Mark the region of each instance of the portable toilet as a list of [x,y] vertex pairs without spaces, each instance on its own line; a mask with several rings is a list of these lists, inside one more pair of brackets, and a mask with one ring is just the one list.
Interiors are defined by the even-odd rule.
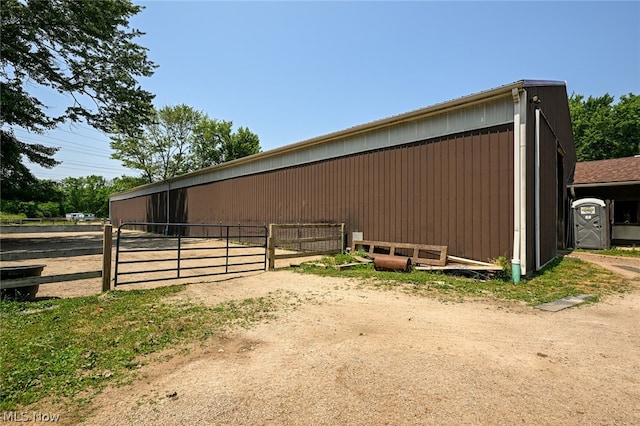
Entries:
[[573,211],[574,231],[574,248],[597,249],[608,249],[610,246],[607,209],[604,201],[596,198],[585,198],[573,202],[571,206]]

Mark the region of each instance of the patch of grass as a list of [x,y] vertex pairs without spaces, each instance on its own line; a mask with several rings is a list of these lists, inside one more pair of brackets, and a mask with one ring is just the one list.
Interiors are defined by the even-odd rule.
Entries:
[[425,297],[431,297],[446,301],[462,301],[469,298],[486,298],[522,302],[533,306],[568,296],[583,293],[596,295],[595,301],[605,294],[628,291],[628,287],[622,279],[607,270],[578,259],[566,258],[558,258],[537,275],[518,284],[498,278],[481,280],[425,271],[399,272],[378,272],[369,264],[346,270],[339,271],[332,268],[323,269],[310,265],[303,265],[299,272],[326,276],[356,278],[362,286],[388,290],[394,290]]
[[1,212],[0,210],[0,219],[12,220],[19,219],[25,219],[27,215],[23,214],[17,214]]
[[616,256],[631,257],[640,257],[640,249],[634,246],[629,248],[621,248],[613,247],[607,250],[595,250],[577,249],[574,251],[580,252],[597,254],[602,255]]
[[348,253],[339,254],[332,256],[323,256],[319,262],[329,266],[341,265],[356,262],[356,259]]
[[68,404],[72,402],[77,408],[89,401],[106,386],[126,383],[134,378],[136,369],[149,359],[148,355],[193,342],[203,341],[210,336],[219,336],[236,327],[248,327],[257,322],[271,318],[280,305],[279,295],[225,302],[213,307],[170,297],[183,290],[183,285],[147,290],[113,291],[97,296],[29,302],[0,301],[0,384],[0,411],[16,410],[47,398],[53,398],[53,403]]

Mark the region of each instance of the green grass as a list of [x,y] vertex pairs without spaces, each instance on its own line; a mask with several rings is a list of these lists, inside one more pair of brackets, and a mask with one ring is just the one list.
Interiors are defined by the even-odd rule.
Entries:
[[634,246],[629,248],[621,248],[613,247],[607,250],[593,250],[577,249],[574,251],[580,252],[597,254],[602,255],[616,256],[631,257],[640,257],[640,249]]
[[0,219],[12,220],[19,219],[26,219],[26,215],[24,214],[14,214],[10,213],[0,212]]
[[[278,311],[291,306],[292,295],[274,292],[264,297],[227,301],[212,307],[177,297],[185,286],[173,286],[147,290],[113,291],[97,296],[24,302],[0,301],[0,411],[13,411],[43,403],[64,406],[67,413],[80,416],[91,400],[106,386],[118,386],[135,380],[142,365],[164,359],[180,352],[179,348],[205,342],[211,337],[219,337],[239,327],[250,327],[258,322],[272,319]],[[431,297],[445,301],[463,301],[477,298],[520,302],[533,305],[580,293],[595,294],[595,302],[604,295],[628,291],[626,282],[610,272],[577,259],[561,258],[553,262],[539,274],[518,284],[498,279],[482,280],[418,271],[408,273],[376,272],[370,264],[343,270],[302,265],[301,273],[354,278],[359,286],[389,291],[398,291],[421,297]],[[325,264],[351,263],[354,259],[347,255],[323,258]]]
[[81,408],[106,386],[124,384],[135,378],[137,368],[152,359],[149,355],[190,343],[205,341],[209,336],[220,336],[233,328],[248,327],[257,322],[272,318],[276,310],[281,306],[278,293],[267,297],[224,302],[214,307],[209,307],[190,301],[179,301],[173,296],[185,288],[178,286],[148,290],[114,291],[98,296],[30,302],[0,301],[0,384],[0,411],[8,411],[31,405],[47,398],[54,404],[71,405],[71,411]]
[[[394,290],[425,297],[431,297],[446,301],[461,301],[471,298],[485,298],[526,303],[533,306],[568,296],[583,293],[595,295],[594,302],[604,295],[627,291],[627,285],[621,278],[606,270],[578,259],[558,258],[537,275],[518,284],[498,278],[483,280],[468,278],[440,273],[436,273],[414,270],[408,273],[375,271],[371,263],[340,271],[333,268],[324,269],[313,265],[301,265],[300,272],[326,276],[354,278],[359,279],[359,285],[386,290]],[[332,264],[326,260],[322,263]]]

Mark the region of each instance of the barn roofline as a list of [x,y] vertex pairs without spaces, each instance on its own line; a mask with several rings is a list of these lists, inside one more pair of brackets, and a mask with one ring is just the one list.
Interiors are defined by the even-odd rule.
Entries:
[[[117,201],[188,186],[209,183],[214,181],[267,171],[354,153],[369,151],[377,148],[366,148],[350,152],[302,161],[251,170],[251,165],[264,160],[273,159],[314,147],[380,130],[426,118],[442,115],[464,108],[506,98],[511,102],[512,92],[516,88],[519,92],[527,87],[540,86],[566,86],[566,82],[549,80],[521,80],[516,82],[400,114],[381,119],[280,147],[185,174],[163,181],[139,186],[110,196],[110,201]],[[492,123],[485,123],[472,128],[465,128],[459,130],[469,130],[513,122],[513,115],[503,120]],[[454,131],[444,131],[439,136],[455,133]],[[246,169],[236,173],[228,173],[242,169]],[[215,178],[207,178],[215,175],[222,176]],[[394,144],[377,147],[378,148],[392,146]]]

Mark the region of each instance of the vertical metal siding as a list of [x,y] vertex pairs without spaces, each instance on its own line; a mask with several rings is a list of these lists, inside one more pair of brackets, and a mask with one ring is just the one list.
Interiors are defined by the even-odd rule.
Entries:
[[[457,172],[456,186],[455,193],[457,198],[456,203],[460,202],[465,196],[465,181],[467,177],[465,171],[465,148],[466,144],[464,138],[458,138],[456,141],[456,147],[455,168]],[[454,228],[457,250],[463,252],[464,250],[466,235],[470,228],[467,227],[466,221],[467,209],[458,210],[456,205],[456,225]]]
[[[558,231],[557,219],[559,215],[558,209],[566,210],[566,183],[573,172],[576,160],[576,156],[566,91],[565,86],[539,86],[526,88],[528,100],[538,95],[540,102],[539,106],[550,121],[550,128],[545,130],[546,125],[541,122],[541,147],[540,170],[541,182],[540,215],[541,219],[540,226],[541,243],[540,252],[540,261],[542,265],[554,258],[557,252],[556,238]],[[535,267],[536,244],[535,237],[535,197],[534,190],[535,168],[535,128],[534,124],[535,106],[532,102],[527,108],[527,147],[527,182],[528,180],[527,207],[528,214],[527,221],[527,254],[528,264],[532,265],[531,270]],[[563,147],[566,155],[563,159],[563,166],[564,176],[558,176],[552,179],[557,173],[557,159],[556,154],[558,145]],[[558,202],[555,189],[558,185],[558,180],[562,180],[562,206]]]
[[540,239],[540,251],[541,255],[540,264],[544,265],[555,257],[557,250],[557,245],[556,232],[551,232],[557,230],[556,222],[557,220],[557,209],[563,206],[557,206],[557,198],[556,191],[558,187],[557,182],[557,172],[556,168],[557,160],[557,151],[555,137],[543,118],[540,124],[540,164],[546,164],[544,173],[540,172],[540,228],[541,232]]
[[[259,174],[230,179],[183,189],[184,210],[189,222],[264,224],[275,222],[345,222],[348,240],[352,231],[363,231],[366,239],[415,243],[448,245],[450,254],[481,260],[510,255],[513,229],[512,214],[512,173],[513,137],[512,126],[501,127],[365,153]],[[114,217],[122,217],[125,211],[136,212],[135,220],[143,220],[139,206],[152,200],[145,197],[114,202]]]
[[143,196],[115,202],[111,202],[111,218],[118,218],[114,223],[117,227],[121,222],[130,221],[145,221],[147,217],[147,201],[152,195],[146,195],[148,196]]

